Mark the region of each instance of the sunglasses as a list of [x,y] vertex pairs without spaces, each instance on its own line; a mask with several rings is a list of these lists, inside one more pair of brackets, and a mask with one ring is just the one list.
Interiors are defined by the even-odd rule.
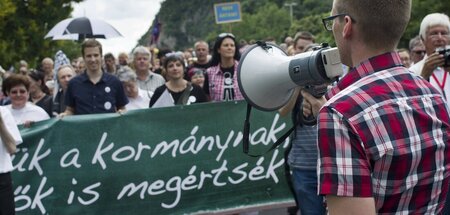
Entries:
[[24,94],[28,91],[22,89],[20,90],[14,90],[10,91],[10,94],[16,94],[21,93],[19,94]]
[[165,57],[172,57],[183,58],[183,53],[179,52],[169,52],[171,53],[167,53],[166,52]]
[[235,36],[231,33],[222,33],[218,35],[219,38],[230,37],[234,39],[235,39]]

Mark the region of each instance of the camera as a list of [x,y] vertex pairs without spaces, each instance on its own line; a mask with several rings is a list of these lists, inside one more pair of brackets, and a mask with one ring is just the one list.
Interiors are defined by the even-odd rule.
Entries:
[[450,45],[448,45],[444,47],[437,48],[436,51],[437,52],[442,55],[443,55],[445,60],[444,63],[443,67],[450,67]]

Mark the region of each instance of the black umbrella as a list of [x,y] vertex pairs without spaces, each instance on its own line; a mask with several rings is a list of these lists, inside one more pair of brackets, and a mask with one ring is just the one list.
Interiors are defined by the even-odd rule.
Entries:
[[51,38],[54,40],[82,40],[85,38],[103,38],[105,39],[122,36],[114,27],[104,21],[85,17],[81,17],[77,18],[69,18],[62,21],[55,25],[47,34],[44,38]]

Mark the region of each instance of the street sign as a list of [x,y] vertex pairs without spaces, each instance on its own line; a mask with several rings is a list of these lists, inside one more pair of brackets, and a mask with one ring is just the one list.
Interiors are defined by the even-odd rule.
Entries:
[[214,4],[214,9],[216,21],[217,24],[236,22],[242,21],[241,15],[241,11],[240,2],[230,2],[228,3],[224,3]]

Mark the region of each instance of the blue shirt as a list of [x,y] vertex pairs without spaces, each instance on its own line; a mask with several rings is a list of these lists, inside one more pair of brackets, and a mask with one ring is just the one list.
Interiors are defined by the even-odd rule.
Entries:
[[119,107],[124,107],[128,102],[127,96],[125,94],[123,86],[119,79],[114,76],[104,72],[99,82],[95,84],[92,83],[86,73],[81,74],[70,80],[65,97],[65,105],[74,109],[74,114],[85,114],[108,113],[115,113]]

